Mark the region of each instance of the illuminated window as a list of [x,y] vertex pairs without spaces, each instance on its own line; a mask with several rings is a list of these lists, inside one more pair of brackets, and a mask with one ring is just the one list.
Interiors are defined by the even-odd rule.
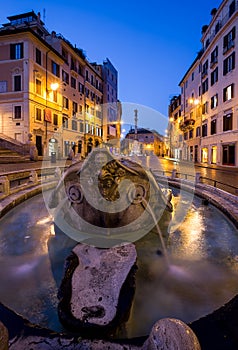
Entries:
[[41,81],[38,79],[36,79],[36,94],[41,95]]
[[42,121],[42,110],[40,108],[36,108],[36,115],[35,119],[38,121]]
[[218,105],[218,94],[215,95],[211,97],[211,109],[216,108]]
[[223,100],[224,102],[229,100],[233,98],[234,96],[234,84],[232,84],[223,89]]

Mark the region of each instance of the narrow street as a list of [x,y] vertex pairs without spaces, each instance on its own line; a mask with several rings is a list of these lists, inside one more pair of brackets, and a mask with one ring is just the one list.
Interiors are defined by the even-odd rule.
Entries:
[[[173,169],[176,169],[178,173],[182,174],[182,178],[186,177],[190,179],[194,178],[196,172],[200,172],[202,179],[200,180],[204,183],[214,186],[215,181],[217,182],[215,186],[233,194],[238,194],[238,171],[237,167],[233,167],[225,168],[220,166],[214,165],[196,164],[188,162],[178,162],[172,159],[164,158],[159,158],[155,156],[150,156],[143,160],[143,164],[153,169],[164,171],[166,175],[170,175]],[[233,186],[237,188],[237,190],[233,188],[229,186]]]

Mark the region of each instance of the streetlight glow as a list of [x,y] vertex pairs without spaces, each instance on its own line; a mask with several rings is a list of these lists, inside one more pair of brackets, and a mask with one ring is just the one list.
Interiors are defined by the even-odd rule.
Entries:
[[51,83],[50,88],[51,86],[51,90],[56,91],[59,87],[59,83],[55,82],[56,83]]

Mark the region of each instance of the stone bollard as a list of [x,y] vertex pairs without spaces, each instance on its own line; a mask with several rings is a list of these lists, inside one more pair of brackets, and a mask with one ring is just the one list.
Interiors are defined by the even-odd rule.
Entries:
[[7,329],[1,321],[0,323],[0,350],[8,350],[8,339],[9,341],[8,331]]
[[201,350],[200,344],[196,336],[190,327],[180,320],[171,318],[165,318],[156,322],[151,331],[149,337],[143,345],[141,350]]
[[4,196],[8,196],[10,193],[10,185],[9,180],[7,176],[1,176],[0,179],[0,194],[2,194]]
[[196,172],[195,177],[195,184],[200,183],[200,179],[201,175],[200,172]]
[[31,183],[37,183],[38,181],[38,176],[36,171],[34,170],[30,172],[29,181]]
[[62,174],[61,171],[62,170],[58,167],[55,168],[55,173],[54,174],[55,178],[60,179]]
[[177,177],[177,171],[178,170],[174,169],[172,171],[172,179],[178,178]]

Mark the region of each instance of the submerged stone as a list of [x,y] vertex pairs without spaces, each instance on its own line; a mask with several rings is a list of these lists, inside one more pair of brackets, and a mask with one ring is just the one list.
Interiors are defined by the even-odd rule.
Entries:
[[128,317],[131,304],[134,294],[135,283],[134,278],[136,267],[136,260],[137,256],[134,244],[129,244],[118,246],[108,249],[101,249],[91,246],[83,244],[78,244],[73,250],[73,255],[69,256],[65,276],[62,282],[59,294],[60,300],[58,309],[61,322],[67,328],[76,331],[87,331],[94,333],[107,334],[114,330],[119,324],[125,321]]

